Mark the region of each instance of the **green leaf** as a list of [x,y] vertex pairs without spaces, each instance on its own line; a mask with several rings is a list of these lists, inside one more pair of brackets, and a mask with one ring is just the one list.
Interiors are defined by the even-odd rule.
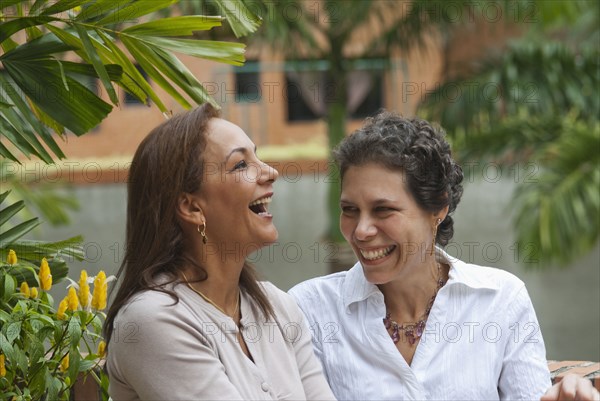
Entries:
[[0,205],[5,200],[12,191],[11,190],[7,190],[1,193],[0,194]]
[[81,358],[78,347],[78,343],[71,346],[69,354],[69,362],[68,375],[70,378],[73,385],[76,381],[80,370]]
[[7,8],[20,2],[22,2],[22,0],[2,0],[0,3],[0,10],[3,9]]
[[26,17],[14,19],[7,22],[3,22],[0,26],[0,43],[4,42],[7,39],[19,31],[29,27],[46,24],[53,21],[58,21],[58,19],[52,17],[40,16],[35,16],[33,17]]
[[0,233],[0,247],[5,247],[14,242],[40,224],[38,218],[32,218],[12,228],[7,231]]
[[217,26],[221,26],[222,17],[216,16],[180,16],[160,19],[143,23],[126,28],[121,32],[134,36],[151,36],[155,37],[176,36],[192,36],[195,31],[199,31],[208,30]]
[[20,336],[22,324],[22,322],[18,321],[20,322],[13,322],[7,325],[5,332],[7,340],[10,342],[8,343],[14,344],[15,339]]
[[[46,128],[35,116],[31,111],[16,89],[17,85],[13,82],[4,74],[0,74],[0,84],[4,90],[0,90],[0,95],[2,95],[6,89],[8,95],[21,113],[21,115],[33,128],[42,139],[47,146],[52,150],[57,157],[62,158],[66,157],[60,149],[58,145],[51,134]],[[35,155],[45,161],[45,152],[39,152]]]
[[29,10],[29,15],[35,15],[39,14],[38,11],[39,10],[46,4],[48,0],[36,0]]
[[25,207],[24,201],[20,200],[9,206],[0,210],[0,226],[1,226],[13,216]]
[[54,35],[48,34],[41,37],[25,43],[19,46],[13,50],[4,54],[0,58],[3,62],[12,61],[30,61],[44,59],[48,59],[49,56],[58,53],[62,53],[78,49],[61,41]]
[[227,20],[237,38],[238,37],[245,36],[256,31],[261,23],[261,19],[247,8],[243,1],[234,2],[229,0],[217,0],[216,2],[218,6],[226,16]]
[[70,319],[67,332],[72,346],[76,346],[78,345],[81,338],[81,323],[79,317],[76,315],[72,315],[74,316]]
[[168,7],[179,0],[137,0],[120,9],[96,22],[95,24],[99,26],[118,23],[123,23],[151,13],[158,10]]
[[12,143],[22,152],[27,155],[32,154],[38,155],[44,162],[48,163],[52,162],[52,158],[39,141],[35,133],[28,124],[25,123],[20,116],[13,110],[6,110],[0,117],[0,126],[4,132],[5,137]]
[[15,292],[16,285],[16,281],[14,277],[12,276],[13,275],[5,274],[3,278],[3,290],[2,299],[6,301],[10,299],[10,298]]
[[187,109],[191,108],[191,104],[160,74],[152,64],[147,60],[152,57],[151,50],[149,49],[140,42],[132,38],[123,35],[122,41],[129,51],[139,63],[146,73],[162,88],[182,106]]
[[116,105],[120,104],[118,98],[110,79],[105,66],[102,62],[92,43],[92,40],[89,36],[87,30],[76,23],[75,27],[84,46],[84,48],[96,71],[111,100]]
[[49,7],[43,10],[40,14],[43,15],[49,15],[61,13],[68,10],[71,10],[76,7],[80,6],[85,3],[89,2],[89,0],[60,0],[55,3]]
[[146,56],[163,74],[175,84],[184,90],[186,94],[190,96],[196,103],[201,104],[209,101],[214,107],[219,107],[206,91],[202,85],[181,61],[171,53],[158,48],[153,49],[147,48]]
[[1,332],[0,333],[0,350],[6,355],[7,359],[13,361],[17,359],[17,357],[13,346],[11,342],[9,342],[5,335]]
[[89,372],[92,368],[98,364],[98,362],[94,359],[85,359],[80,361],[80,363],[78,372],[82,373],[83,372]]
[[82,5],[82,9],[80,13],[76,16],[75,20],[79,22],[91,22],[96,23],[92,20],[98,19],[97,18],[102,15],[107,14],[116,9],[120,9],[124,4],[132,2],[129,0],[122,1],[108,0],[97,0],[93,2],[87,2]]
[[63,382],[56,377],[52,375],[49,371],[46,371],[46,382],[47,400],[58,400],[58,395],[62,387]]
[[41,260],[42,257],[56,254],[59,255],[72,257],[80,261],[84,259],[84,252],[80,245],[83,243],[83,236],[76,236],[65,240],[53,242],[26,240],[21,240],[12,244],[16,253],[28,259]]
[[166,50],[186,54],[193,56],[239,66],[243,65],[245,49],[245,45],[240,43],[202,40],[162,38],[150,37],[144,37],[142,41],[160,47]]
[[[70,73],[78,74],[93,77],[97,77],[96,71],[93,65],[85,63],[80,63],[64,61],[61,61],[61,65],[63,66],[64,70]],[[116,64],[106,64],[104,66],[106,70],[111,81],[118,81],[121,79],[123,72],[123,66]],[[50,67],[52,62],[42,62],[41,63]]]
[[[38,106],[51,117],[77,135],[82,135],[98,125],[108,114],[112,110],[112,106],[99,98],[88,89],[72,78],[67,77],[69,91],[64,88],[61,75],[54,70],[46,67],[26,62],[4,62],[4,67],[18,86],[23,89]],[[41,88],[52,88],[52,96],[47,96],[39,90]]]
[[3,143],[0,142],[0,155],[14,162],[19,162],[19,159],[11,152],[5,147]]
[[125,73],[130,79],[132,84],[139,88],[139,91],[135,90],[131,85],[127,85],[128,90],[141,100],[145,102],[145,98],[144,94],[147,94],[150,98],[157,106],[161,112],[165,113],[169,110],[167,108],[148,83],[144,77],[119,47],[114,44],[112,39],[105,35],[102,31],[97,32],[102,38],[106,46],[111,50],[114,57],[114,61],[119,63],[123,68]]

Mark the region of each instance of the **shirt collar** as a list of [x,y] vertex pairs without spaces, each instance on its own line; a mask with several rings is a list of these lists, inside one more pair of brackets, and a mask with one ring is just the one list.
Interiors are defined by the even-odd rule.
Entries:
[[[481,289],[500,290],[498,284],[474,265],[468,264],[460,260],[449,255],[439,247],[436,247],[436,261],[450,265],[449,279],[445,286],[460,285],[464,285],[474,289]],[[362,265],[358,262],[347,272],[343,286],[343,302],[346,309],[353,303],[362,301],[372,296],[381,292],[377,286],[367,281],[364,276]]]
[[348,308],[353,303],[362,301],[377,293],[382,293],[376,285],[371,283],[366,280],[363,272],[363,268],[359,261],[347,272],[343,286],[343,302],[345,307]]
[[489,274],[489,270],[476,265],[466,263],[454,257],[449,255],[439,247],[436,247],[436,261],[450,265],[449,278],[445,286],[462,285],[475,289],[480,289],[499,290],[500,288],[496,281],[491,278]]

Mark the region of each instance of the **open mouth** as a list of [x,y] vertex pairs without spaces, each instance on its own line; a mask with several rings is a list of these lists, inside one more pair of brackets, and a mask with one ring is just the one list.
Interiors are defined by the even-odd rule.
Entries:
[[381,248],[377,250],[369,250],[369,251],[360,249],[360,252],[362,256],[365,260],[372,261],[377,260],[389,255],[395,248],[395,244],[385,248]]
[[271,202],[272,198],[272,194],[269,194],[265,196],[254,201],[249,204],[249,209],[254,213],[258,215],[262,215],[264,216],[269,215],[268,210],[268,204]]

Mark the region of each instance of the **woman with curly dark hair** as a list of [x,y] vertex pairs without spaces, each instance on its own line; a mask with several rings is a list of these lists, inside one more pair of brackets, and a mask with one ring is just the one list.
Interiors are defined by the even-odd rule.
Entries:
[[[539,399],[551,384],[543,342],[535,312],[523,282],[506,271],[474,265],[452,258],[441,249],[453,237],[453,213],[462,195],[462,169],[453,159],[443,131],[418,118],[407,119],[388,111],[367,120],[363,127],[345,139],[334,152],[341,176],[341,231],[359,260],[350,270],[307,281],[290,290],[304,312],[313,333],[313,346],[336,397],[341,400],[443,400]],[[588,380],[568,378],[568,388],[553,388],[552,397],[570,398],[566,393],[581,386],[578,396],[590,399],[595,396]]]

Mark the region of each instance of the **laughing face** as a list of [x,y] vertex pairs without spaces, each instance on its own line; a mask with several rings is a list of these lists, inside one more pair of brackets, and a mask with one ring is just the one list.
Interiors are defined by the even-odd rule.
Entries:
[[205,170],[203,183],[199,195],[199,202],[205,217],[209,241],[232,253],[249,253],[276,241],[278,234],[273,222],[273,217],[267,210],[273,194],[273,183],[278,177],[277,171],[257,158],[255,145],[239,126],[219,118],[214,118],[209,121],[206,150],[204,154]]
[[340,204],[342,212],[340,222],[341,231],[362,264],[365,276],[368,281],[375,284],[384,284],[417,271],[420,264],[424,263],[431,250],[434,223],[437,216],[420,208],[405,187],[405,177],[402,172],[391,170],[379,164],[369,164],[349,167],[344,174]]

